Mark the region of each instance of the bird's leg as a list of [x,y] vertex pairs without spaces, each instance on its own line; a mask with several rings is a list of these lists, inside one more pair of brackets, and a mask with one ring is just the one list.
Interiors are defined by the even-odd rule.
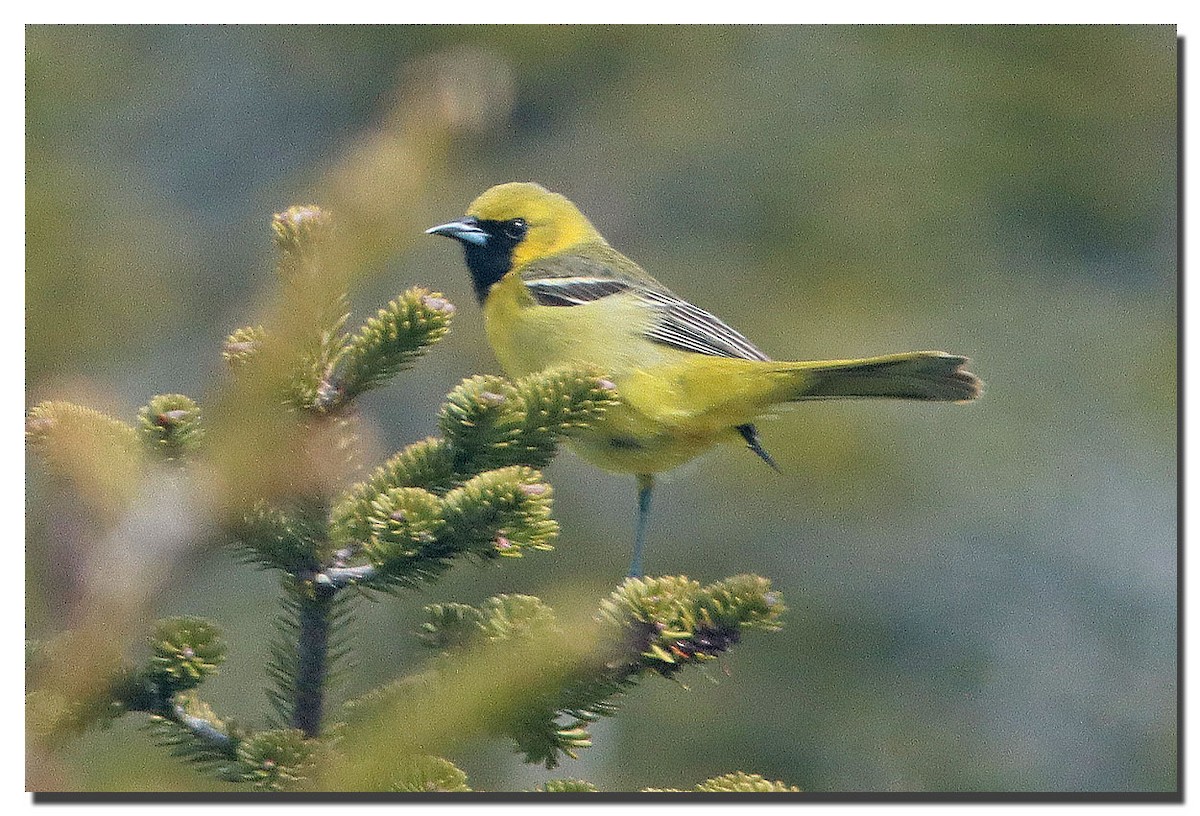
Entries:
[[747,423],[742,425],[736,426],[735,430],[740,433],[747,444],[748,448],[760,458],[769,466],[777,472],[781,471],[773,458],[762,446],[759,439],[756,427],[752,424]]
[[635,530],[635,537],[633,557],[630,565],[629,572],[630,577],[640,578],[643,576],[642,559],[645,545],[648,523],[652,489],[654,480],[652,474],[639,474],[637,478],[638,490],[638,512]]

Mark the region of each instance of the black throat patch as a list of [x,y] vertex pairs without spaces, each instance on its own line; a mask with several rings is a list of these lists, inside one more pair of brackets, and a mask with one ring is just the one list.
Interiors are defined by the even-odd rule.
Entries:
[[512,267],[512,253],[521,238],[515,238],[506,230],[507,222],[481,219],[475,223],[488,234],[488,240],[482,245],[467,242],[463,243],[466,264],[471,275],[477,299],[482,304],[492,286],[498,282]]

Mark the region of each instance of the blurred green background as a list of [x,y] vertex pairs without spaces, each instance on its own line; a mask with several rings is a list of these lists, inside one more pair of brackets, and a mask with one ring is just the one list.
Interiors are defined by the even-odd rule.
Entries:
[[[401,213],[378,240],[378,261],[353,296],[358,319],[413,283],[444,291],[460,308],[451,336],[391,387],[363,399],[377,460],[434,430],[440,398],[464,376],[496,371],[458,249],[420,231],[457,215],[490,184],[532,179],[571,197],[614,245],[681,295],[719,314],[776,358],[848,357],[931,347],[968,355],[988,388],[972,407],[852,403],[803,405],[760,427],[782,475],[735,447],[719,450],[667,476],[657,493],[646,568],[708,581],[746,570],[770,577],[791,607],[783,633],[748,638],[713,675],[638,688],[580,759],[552,772],[522,765],[505,741],[483,742],[456,759],[477,789],[522,790],[555,776],[585,777],[605,790],[684,786],[738,768],[818,791],[1164,791],[1176,788],[1176,44],[1174,27],[27,27],[27,402],[67,397],[129,416],[153,393],[211,394],[224,373],[218,345],[231,330],[254,320],[273,281],[269,215],[334,188],[367,196],[365,210]],[[423,604],[516,591],[558,598],[620,581],[631,546],[634,485],[564,454],[549,469],[564,530],[556,552],[486,567],[463,565],[426,591],[364,607],[346,696],[413,669],[426,657],[413,635]],[[266,706],[262,648],[276,607],[274,579],[209,550],[179,574],[155,613],[211,615],[227,631],[232,657],[205,693],[220,713],[254,722]],[[30,462],[28,488],[28,621],[33,636],[64,627],[77,585],[67,502]],[[222,788],[163,756],[128,718],[63,752],[62,786],[83,790]],[[382,154],[415,168],[405,184],[361,184]],[[432,110],[442,119],[417,141],[390,140]]]

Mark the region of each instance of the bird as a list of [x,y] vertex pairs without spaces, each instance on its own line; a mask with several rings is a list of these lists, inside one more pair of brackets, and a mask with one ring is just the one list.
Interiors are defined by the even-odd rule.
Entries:
[[[656,476],[683,464],[723,442],[740,442],[776,471],[779,466],[761,443],[755,421],[779,404],[811,400],[881,398],[967,403],[981,396],[982,382],[964,368],[968,358],[938,351],[920,351],[855,359],[788,362],[774,361],[721,319],[681,298],[608,243],[574,203],[534,182],[512,182],[490,187],[469,205],[464,216],[425,231],[459,241],[482,313],[486,337],[506,375],[517,378],[565,365],[589,365],[606,373],[620,400],[595,424],[567,441],[581,458],[605,470],[637,477],[637,514],[629,576],[642,578],[651,499]],[[712,273],[728,276],[731,270],[719,263]]]

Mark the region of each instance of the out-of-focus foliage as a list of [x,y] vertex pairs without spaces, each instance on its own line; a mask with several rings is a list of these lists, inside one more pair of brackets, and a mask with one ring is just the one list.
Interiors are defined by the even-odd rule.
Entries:
[[538,598],[526,595],[499,595],[476,607],[458,603],[427,606],[420,639],[439,654],[422,673],[401,677],[347,704],[348,720],[336,729],[336,753],[318,773],[319,790],[385,790],[394,786],[396,772],[427,751],[456,757],[470,744],[486,737],[504,737],[526,761],[552,769],[595,749],[589,732],[603,717],[615,715],[629,690],[655,676],[673,678],[683,669],[718,660],[748,632],[779,632],[784,606],[767,580],[744,574],[705,587],[681,577],[627,579],[603,600],[599,612],[582,616],[578,597],[570,601],[568,610],[556,612]]
[[[467,375],[494,370],[460,256],[419,232],[458,214],[479,191],[502,180],[537,180],[572,197],[614,245],[683,296],[717,312],[776,358],[844,357],[928,347],[969,355],[988,389],[973,407],[807,404],[760,428],[782,476],[735,447],[715,452],[665,479],[657,492],[648,569],[707,580],[746,570],[769,575],[792,603],[789,628],[734,655],[731,681],[693,683],[683,706],[666,683],[640,688],[592,750],[556,772],[610,790],[634,790],[746,768],[812,790],[1171,790],[1176,784],[1175,568],[1176,506],[1176,47],[1173,27],[307,27],[303,28],[37,27],[27,28],[27,403],[66,398],[130,418],[149,393],[178,392],[202,398],[226,362],[197,355],[261,315],[272,262],[260,217],[298,199],[328,206],[347,227],[361,315],[417,281],[459,305],[455,331],[406,385],[363,395],[363,437],[380,454],[439,431],[430,419],[442,396]],[[431,595],[372,610],[354,692],[399,674],[421,654],[405,628],[423,605],[517,592],[555,598],[556,588],[616,583],[625,562],[634,486],[564,456],[548,468],[563,529],[556,557],[449,575]],[[267,577],[200,554],[159,594],[155,617],[193,613],[221,620],[231,656],[210,686],[213,705],[237,718],[261,710],[265,683],[254,645],[269,637],[262,601],[276,589]],[[28,488],[28,605],[31,634],[60,628],[103,571],[102,533],[49,480],[31,472]],[[146,753],[143,736],[120,723],[84,738],[41,774],[58,789],[207,789],[215,785]],[[529,790],[547,781],[498,744],[482,744],[459,764],[477,789]],[[144,501],[138,517],[160,526],[177,517],[174,503]],[[662,740],[703,722],[706,740],[683,752]],[[253,331],[233,351],[252,354]]]

